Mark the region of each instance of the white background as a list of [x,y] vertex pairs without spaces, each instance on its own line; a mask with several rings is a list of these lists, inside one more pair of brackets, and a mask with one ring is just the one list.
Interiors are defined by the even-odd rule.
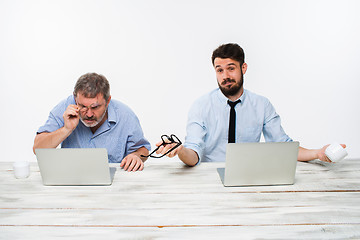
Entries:
[[1,149],[0,161],[35,160],[32,150],[33,140],[38,127],[45,123],[50,110],[61,100],[71,94],[76,81],[83,73],[96,72],[105,75],[110,82],[112,98],[122,101],[132,108],[139,117],[146,137],[153,145],[160,140],[160,135],[174,133],[184,140],[187,115],[190,106],[195,99],[217,87],[215,75],[210,59],[213,50],[222,43],[235,42],[244,48],[248,65],[244,86],[251,91],[268,97],[282,118],[283,127],[289,136],[299,141],[303,147],[318,148],[334,141],[348,144],[349,157],[360,157],[359,119],[360,115],[360,67],[360,1],[313,1],[266,1],[189,0],[173,1],[169,0],[89,1],[38,1],[0,0],[0,47],[1,115],[0,119],[1,133],[0,143]]

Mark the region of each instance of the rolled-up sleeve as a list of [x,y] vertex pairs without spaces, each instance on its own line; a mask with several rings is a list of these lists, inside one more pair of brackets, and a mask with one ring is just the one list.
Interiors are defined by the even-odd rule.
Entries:
[[194,150],[198,155],[199,159],[198,164],[202,161],[201,160],[205,146],[205,138],[207,131],[207,130],[203,121],[202,112],[200,108],[199,107],[198,108],[199,104],[194,103],[190,109],[188,116],[187,129],[186,127],[187,133],[187,135],[185,139],[184,147]]
[[65,102],[63,101],[53,108],[49,114],[49,116],[47,120],[44,125],[40,127],[37,131],[37,134],[44,132],[51,132],[55,131],[64,126],[63,114],[65,111],[67,106]]
[[125,156],[137,150],[142,147],[144,147],[150,151],[151,150],[151,146],[149,142],[145,139],[139,120],[134,114],[131,121],[128,122],[132,124],[127,126],[131,128],[130,129],[128,139],[126,145],[126,152]]

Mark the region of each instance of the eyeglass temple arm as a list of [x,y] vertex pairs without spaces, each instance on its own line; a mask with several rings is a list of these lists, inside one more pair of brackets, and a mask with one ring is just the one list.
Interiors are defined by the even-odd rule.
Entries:
[[[175,149],[182,144],[182,143],[179,138],[176,137],[176,135],[172,134],[171,133],[170,137],[166,135],[162,135],[161,138],[163,142],[161,145],[160,145],[155,149],[148,155],[139,155],[142,157],[147,157],[160,158],[164,156]],[[168,144],[172,144],[173,143],[177,143],[177,145],[161,156],[150,156],[153,154],[162,146],[164,146]],[[165,142],[164,137],[165,137],[170,141],[169,143]],[[174,139],[175,137],[177,141],[178,139],[178,142],[174,141],[173,137]]]
[[148,155],[139,155],[142,157],[151,157],[151,155],[155,153],[162,145],[163,144],[160,145],[155,149]]
[[[141,155],[141,157],[148,157],[157,158],[161,158],[163,157],[169,153],[174,150],[181,145],[181,143],[177,143],[177,145],[169,150],[164,154],[160,156],[152,156],[152,154],[154,154],[160,147],[164,145],[171,144],[171,143],[164,143],[162,144],[152,151],[149,155],[145,156],[146,155]],[[171,142],[173,143],[175,142]]]

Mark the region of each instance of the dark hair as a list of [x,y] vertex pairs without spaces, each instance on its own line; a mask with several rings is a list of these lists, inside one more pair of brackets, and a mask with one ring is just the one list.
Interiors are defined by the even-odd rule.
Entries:
[[214,66],[214,62],[215,58],[220,58],[224,59],[225,58],[229,58],[238,61],[240,64],[240,66],[244,63],[245,59],[245,55],[243,50],[238,44],[234,43],[227,43],[229,44],[224,44],[219,46],[218,48],[213,51],[212,58],[212,63]]
[[102,75],[101,75],[94,73],[88,73],[81,76],[76,83],[73,93],[73,94],[76,99],[77,94],[79,93],[83,95],[88,98],[94,98],[100,93],[101,93],[106,101],[109,99],[110,95],[110,88],[108,80]]

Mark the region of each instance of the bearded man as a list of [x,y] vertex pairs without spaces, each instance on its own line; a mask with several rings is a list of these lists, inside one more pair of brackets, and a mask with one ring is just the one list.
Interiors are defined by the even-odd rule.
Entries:
[[[187,133],[184,146],[180,146],[166,155],[172,157],[178,155],[179,159],[189,166],[194,166],[201,162],[212,162],[225,161],[226,145],[233,142],[259,142],[262,134],[267,142],[288,142],[292,140],[284,131],[281,125],[280,117],[268,99],[244,89],[243,85],[244,77],[248,67],[245,61],[245,55],[243,50],[238,44],[231,43],[220,46],[212,52],[212,63],[215,70],[219,88],[214,90],[195,101],[188,114]],[[299,147],[298,161],[307,161],[315,159],[319,159],[327,162],[332,162],[325,156],[325,150],[328,145],[320,149],[307,149]],[[169,144],[164,146],[160,146],[161,142],[157,144],[161,148],[156,152],[159,154],[166,154],[175,144]]]

